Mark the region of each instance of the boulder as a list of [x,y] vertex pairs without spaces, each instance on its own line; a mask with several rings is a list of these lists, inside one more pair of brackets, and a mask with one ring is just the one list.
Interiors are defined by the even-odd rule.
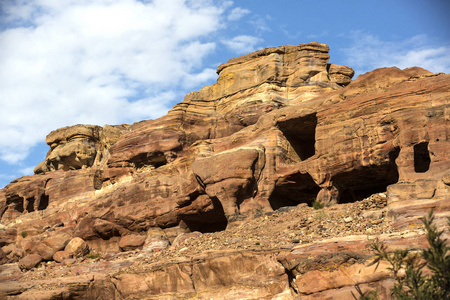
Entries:
[[64,249],[69,242],[72,238],[69,234],[65,233],[59,233],[54,235],[53,235],[44,239],[43,242],[53,249],[55,252]]
[[56,251],[56,250],[51,247],[45,243],[41,242],[39,244],[38,242],[36,249],[36,253],[40,255],[44,261],[45,260],[48,261],[53,260],[53,257]]
[[15,244],[12,243],[7,245],[1,248],[3,252],[7,255],[8,255],[14,251],[16,247]]
[[20,247],[25,254],[29,254],[36,253],[36,249],[39,242],[39,241],[30,238],[26,238],[18,241],[17,245]]
[[89,253],[89,247],[84,240],[78,237],[74,237],[76,238],[71,239],[64,249],[65,252],[67,252],[75,257],[80,257],[85,255]]
[[159,251],[169,247],[170,243],[164,231],[158,227],[154,227],[156,228],[150,228],[147,232],[147,236],[144,243],[142,250],[144,252],[150,252]]
[[354,75],[354,70],[350,67],[333,64],[329,64],[328,71],[330,81],[334,82],[342,86],[346,86],[346,85],[350,84],[351,80]]
[[104,239],[109,239],[112,237],[116,236],[120,236],[121,231],[123,231],[123,227],[120,226],[112,222],[100,219],[95,219],[92,225],[93,230],[101,237]]
[[20,259],[18,265],[20,269],[25,270],[30,270],[35,267],[42,261],[42,257],[40,255],[36,254],[30,254],[24,257],[25,258]]
[[53,260],[60,263],[64,261],[66,259],[72,258],[73,256],[72,254],[66,251],[57,251],[53,256]]
[[134,250],[141,247],[144,243],[146,240],[146,236],[144,235],[134,234],[130,234],[122,237],[121,238],[119,242],[119,246],[122,251],[129,251]]

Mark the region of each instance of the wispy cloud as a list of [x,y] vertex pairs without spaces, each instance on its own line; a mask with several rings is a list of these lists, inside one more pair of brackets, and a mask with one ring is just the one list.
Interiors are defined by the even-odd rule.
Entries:
[[375,35],[359,31],[355,31],[350,36],[349,47],[341,49],[347,58],[346,63],[355,69],[356,74],[361,74],[376,68],[396,66],[400,68],[406,68],[416,66],[424,68],[433,72],[441,72],[450,73],[450,44],[442,46],[434,47],[426,35],[418,35],[408,39],[392,41],[386,41],[381,39]]
[[244,54],[252,52],[256,50],[256,47],[259,42],[263,41],[259,38],[252,36],[245,35],[241,35],[230,39],[228,40],[222,40],[222,43],[228,47],[231,50],[237,54]]
[[[28,154],[32,146],[45,139],[45,135],[56,128],[79,123],[112,124],[137,121],[162,116],[176,102],[181,100],[187,89],[213,81],[217,76],[214,70],[201,66],[206,57],[215,51],[217,45],[212,36],[225,28],[227,20],[237,20],[247,14],[248,10],[232,7],[232,2],[203,0],[190,1],[168,0],[142,1],[135,0],[59,1],[37,0],[3,2],[0,27],[0,160],[15,163],[22,161]],[[257,43],[250,37],[236,37],[230,48],[242,46],[246,51]]]
[[249,10],[238,7],[232,9],[230,13],[227,18],[228,18],[229,21],[237,21],[239,20],[250,13],[250,11]]
[[302,31],[298,31],[297,29],[299,28],[293,28],[293,30],[289,29],[289,27],[285,24],[283,24],[279,26],[279,30],[284,34],[287,39],[296,41],[293,43],[298,44],[298,40],[301,35],[302,35]]
[[269,25],[267,25],[267,21],[272,19],[270,15],[261,16],[257,15],[255,15],[250,19],[249,19],[248,23],[254,27],[256,31],[256,32],[260,33],[264,32],[268,32],[272,31]]

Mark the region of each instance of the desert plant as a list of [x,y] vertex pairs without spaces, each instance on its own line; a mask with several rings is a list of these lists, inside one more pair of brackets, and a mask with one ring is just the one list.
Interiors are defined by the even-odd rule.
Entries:
[[328,217],[327,213],[323,210],[319,210],[315,215],[316,216],[314,216],[316,220],[321,220]]
[[[433,223],[435,218],[432,210],[422,221],[425,227],[429,247],[421,251],[420,254],[412,254],[405,250],[397,250],[391,253],[387,251],[387,247],[376,238],[369,246],[376,255],[371,265],[376,264],[378,265],[381,260],[386,260],[389,264],[394,276],[395,282],[392,292],[395,298],[400,300],[407,299],[426,300],[431,299],[442,300],[446,300],[450,299],[450,252],[450,247],[446,245],[446,240],[442,238],[443,231],[439,231]],[[430,270],[431,275],[424,275],[423,270],[425,267]],[[399,272],[402,269],[406,272],[400,277]],[[359,298],[362,299],[377,299],[376,298]],[[450,227],[450,217],[448,221]]]
[[351,293],[352,295],[355,300],[374,300],[378,299],[378,295],[377,291],[370,291],[362,292],[361,287],[360,289],[359,285],[356,285],[355,288],[359,295],[359,297],[358,299],[352,291]]
[[22,231],[21,234],[22,238],[26,238],[28,235],[27,231]]
[[312,207],[317,210],[320,209],[324,208],[324,204],[322,202],[315,200],[314,200],[312,204]]
[[101,257],[101,255],[97,253],[93,252],[89,253],[85,255],[86,258],[95,259]]

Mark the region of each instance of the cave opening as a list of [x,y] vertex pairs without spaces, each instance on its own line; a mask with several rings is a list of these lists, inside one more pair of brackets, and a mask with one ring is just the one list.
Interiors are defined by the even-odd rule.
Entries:
[[375,165],[365,166],[346,172],[335,175],[332,179],[333,184],[337,187],[340,193],[338,203],[348,203],[362,200],[376,193],[386,192],[387,186],[398,182],[399,175],[395,161],[399,154],[400,148],[397,147],[389,152],[389,161],[381,165]]
[[12,208],[16,211],[23,213],[24,211],[24,198],[23,198],[18,195],[14,195],[7,199],[7,205],[8,205],[12,204]]
[[49,196],[44,194],[43,193],[40,197],[40,201],[39,203],[38,210],[43,210],[47,208],[49,203]]
[[158,153],[158,154],[153,156],[149,158],[149,163],[155,167],[156,168],[158,168],[167,164],[168,163],[166,158],[164,154],[162,153]]
[[413,150],[414,148],[414,169],[416,173],[423,173],[428,172],[431,161],[429,152],[428,147],[428,142],[424,142],[414,145]]
[[26,208],[27,212],[32,212],[34,211],[34,207],[35,199],[34,197],[31,197],[27,198],[27,206]]
[[210,197],[211,201],[213,205],[212,209],[206,212],[203,212],[199,214],[187,214],[180,216],[182,221],[183,221],[191,232],[196,231],[203,233],[209,233],[221,231],[225,230],[228,224],[223,207],[218,198],[214,197]]
[[276,185],[274,190],[269,198],[269,203],[272,209],[276,210],[283,207],[296,206],[301,203],[306,203],[311,206],[321,188],[317,185],[309,174],[295,173],[281,180],[277,181]]
[[315,145],[316,141],[315,136],[317,124],[317,119],[316,114],[311,114],[305,116],[287,120],[278,123],[277,125],[292,147],[298,157],[298,160],[302,161],[307,159],[315,155]]
[[154,153],[142,153],[134,157],[131,161],[135,166],[137,168],[143,168],[149,166],[151,166],[155,168],[155,169],[165,165],[168,163],[166,158],[163,152],[156,152]]

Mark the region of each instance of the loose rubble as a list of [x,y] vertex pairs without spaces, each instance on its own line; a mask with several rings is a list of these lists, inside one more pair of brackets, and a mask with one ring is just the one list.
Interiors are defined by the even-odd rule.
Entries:
[[[317,242],[321,240],[352,235],[376,236],[385,233],[391,233],[390,223],[385,216],[386,194],[379,193],[357,202],[337,205],[317,210],[304,204],[290,207],[283,207],[272,213],[266,213],[251,219],[233,222],[226,230],[212,233],[205,233],[195,232],[187,234],[182,234],[170,245],[153,249],[150,251],[145,249],[103,254],[95,258],[80,257],[75,259],[69,259],[68,255],[61,264],[54,262],[42,262],[39,267],[23,274],[22,280],[36,280],[45,278],[65,276],[74,273],[73,267],[77,265],[92,271],[94,265],[117,261],[125,262],[126,267],[123,271],[141,272],[158,264],[194,259],[206,254],[247,250],[252,251],[290,250],[297,245]],[[369,214],[380,216],[376,219],[364,217]],[[150,236],[156,236],[153,232]]]

